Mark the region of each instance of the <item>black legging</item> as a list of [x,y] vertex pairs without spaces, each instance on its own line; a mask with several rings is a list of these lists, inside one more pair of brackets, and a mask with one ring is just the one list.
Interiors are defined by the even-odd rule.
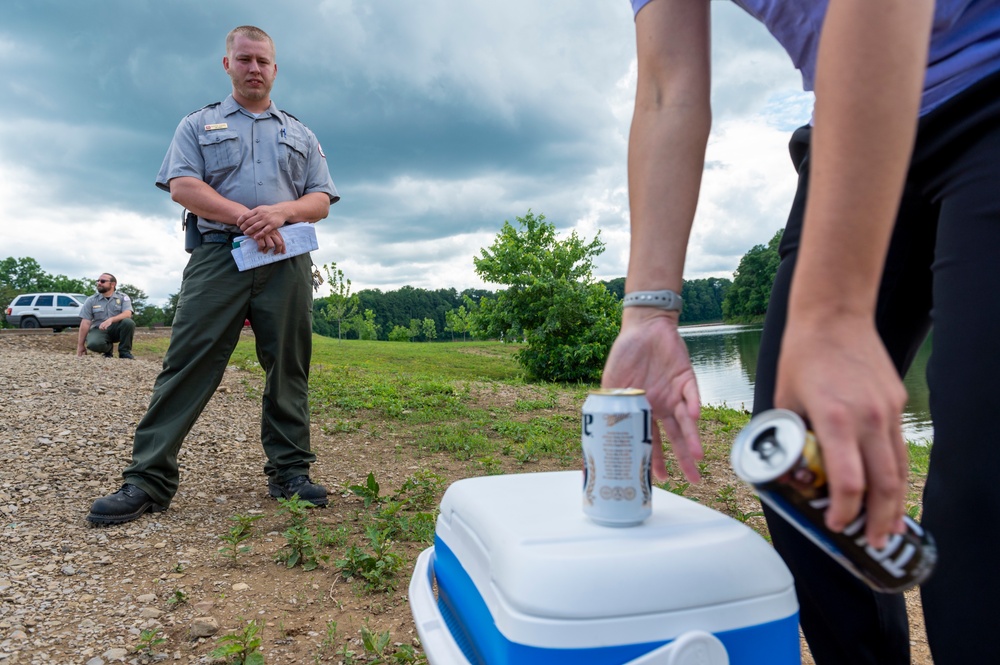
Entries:
[[[927,373],[935,435],[925,492],[922,522],[938,543],[939,559],[936,571],[921,590],[929,642],[936,665],[995,662],[999,612],[991,609],[1000,591],[1000,579],[993,560],[1000,549],[1000,451],[993,421],[1000,408],[997,386],[1000,375],[1000,249],[1000,75],[993,75],[924,117],[920,122],[916,147],[886,261],[876,311],[876,326],[898,371],[903,376],[933,324],[933,347]],[[803,629],[817,665],[901,665],[910,663],[906,610],[901,594],[878,594],[853,577],[777,515],[764,508],[774,543],[795,576]],[[754,400],[755,413],[772,407],[776,367],[786,315],[787,300],[801,235],[809,170],[810,127],[795,131],[789,149],[799,175],[799,184],[779,250],[782,260],[774,284],[762,338]]]

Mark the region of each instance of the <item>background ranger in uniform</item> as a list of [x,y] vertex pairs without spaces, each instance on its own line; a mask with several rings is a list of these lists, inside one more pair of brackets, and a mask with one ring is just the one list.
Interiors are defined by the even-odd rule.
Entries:
[[106,357],[112,357],[114,343],[119,343],[119,357],[125,359],[134,359],[131,350],[135,327],[131,298],[126,294],[117,292],[117,281],[114,275],[105,272],[98,278],[96,288],[98,292],[87,299],[81,308],[81,317],[76,355],[83,356],[89,350],[102,354]]

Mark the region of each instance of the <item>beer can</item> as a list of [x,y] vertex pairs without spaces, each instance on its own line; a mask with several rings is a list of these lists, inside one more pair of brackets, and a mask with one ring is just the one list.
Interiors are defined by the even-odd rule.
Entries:
[[651,409],[643,390],[629,388],[625,389],[603,389],[591,391],[582,408],[583,496],[583,512],[598,524],[610,526],[630,526],[639,524],[651,514],[652,504],[651,462],[652,456],[652,424]]
[[819,445],[814,435],[796,413],[781,409],[774,409],[757,414],[737,436],[731,452],[731,462],[736,475],[755,487],[760,499],[851,572],[879,592],[900,592],[919,584],[930,575],[938,557],[932,536],[913,520],[905,516],[906,530],[903,534],[890,534],[885,547],[877,549],[868,544],[864,534],[866,519],[865,509],[840,533],[829,531],[823,518],[831,500]]

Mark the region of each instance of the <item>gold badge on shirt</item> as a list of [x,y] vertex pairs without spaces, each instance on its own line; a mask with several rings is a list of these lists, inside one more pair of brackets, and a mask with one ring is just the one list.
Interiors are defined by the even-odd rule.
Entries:
[[216,124],[208,124],[204,126],[205,131],[211,131],[215,130],[228,129],[228,123],[218,123]]

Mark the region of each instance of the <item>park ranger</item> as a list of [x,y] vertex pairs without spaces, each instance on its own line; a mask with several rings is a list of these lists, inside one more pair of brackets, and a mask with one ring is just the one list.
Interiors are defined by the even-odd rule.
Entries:
[[307,396],[311,341],[311,261],[307,253],[239,272],[231,254],[231,240],[240,234],[253,238],[262,252],[286,253],[279,227],[289,223],[314,223],[328,216],[330,205],[339,199],[324,154],[314,134],[294,117],[276,108],[269,95],[277,73],[273,40],[258,27],[240,26],[228,34],[222,64],[232,81],[232,94],[223,101],[198,110],[180,121],[155,184],[196,216],[202,244],[194,248],[184,273],[170,344],[147,411],[136,430],[131,464],[124,470],[121,489],[94,502],[87,520],[97,524],[115,524],[133,520],[145,513],[166,510],[176,492],[179,479],[177,457],[181,443],[218,386],[246,319],[254,329],[258,356],[267,375],[262,400],[261,438],[267,461],[268,490],[271,497],[299,497],[320,506],[328,503],[326,487],[312,482],[308,474],[315,455],[311,452]]
[[135,327],[133,319],[133,306],[130,298],[126,293],[117,291],[117,281],[113,274],[103,273],[96,281],[97,293],[89,297],[82,306],[77,349],[77,356],[84,356],[89,349],[106,357],[112,357],[115,342],[119,344],[119,357],[123,359],[134,359],[131,351]]

